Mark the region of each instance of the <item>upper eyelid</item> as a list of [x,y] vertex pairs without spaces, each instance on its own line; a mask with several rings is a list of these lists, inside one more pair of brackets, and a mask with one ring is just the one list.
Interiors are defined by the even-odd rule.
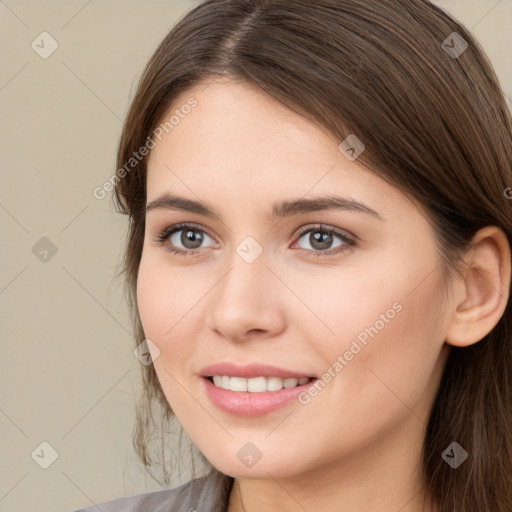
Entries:
[[337,234],[345,236],[348,238],[355,239],[356,237],[346,230],[341,228],[336,227],[329,224],[323,223],[316,223],[312,225],[307,225],[300,228],[296,231],[297,235],[301,235],[311,230],[315,230],[316,229],[320,231],[322,230],[331,231]]
[[168,229],[169,234],[177,232],[184,230],[188,228],[193,228],[199,231],[203,231],[206,234],[211,238],[216,241],[215,237],[210,234],[208,229],[201,225],[191,222],[184,223],[179,223],[175,225],[172,225],[163,230],[165,231]]

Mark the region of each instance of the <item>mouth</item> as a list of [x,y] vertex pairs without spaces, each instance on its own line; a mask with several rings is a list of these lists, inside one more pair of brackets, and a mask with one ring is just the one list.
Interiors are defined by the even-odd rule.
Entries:
[[224,361],[207,366],[201,370],[200,375],[204,384],[204,391],[211,402],[218,408],[231,415],[244,416],[259,416],[264,415],[292,403],[310,386],[317,381],[317,377],[296,370],[255,362],[248,364],[237,364],[231,361]]
[[234,416],[251,417],[263,416],[293,403],[297,400],[299,395],[305,392],[309,386],[314,385],[318,379],[307,377],[294,378],[290,377],[285,378],[260,376],[248,378],[222,375],[201,376],[204,383],[204,391],[212,404],[224,412]]

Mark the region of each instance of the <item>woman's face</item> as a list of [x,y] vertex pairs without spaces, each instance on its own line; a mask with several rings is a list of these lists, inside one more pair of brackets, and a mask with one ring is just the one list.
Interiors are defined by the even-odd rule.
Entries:
[[[360,165],[332,136],[251,85],[219,80],[190,89],[178,99],[165,117],[177,116],[151,152],[148,163],[146,231],[138,279],[138,303],[144,330],[154,357],[154,366],[168,402],[191,439],[216,468],[231,476],[260,478],[292,476],[346,461],[364,461],[393,454],[396,465],[419,456],[430,405],[438,387],[448,349],[444,335],[448,322],[441,303],[438,261],[432,229],[415,205],[395,188]],[[253,374],[227,367],[210,370],[206,367],[224,362],[239,366],[268,365],[279,369],[253,368]],[[221,390],[205,377],[218,374],[217,382],[239,390],[248,385],[252,391]],[[292,389],[294,376],[316,379]],[[184,206],[199,202],[215,215]],[[322,201],[328,197],[334,200],[328,209]],[[180,197],[182,202],[170,201],[171,196]]]

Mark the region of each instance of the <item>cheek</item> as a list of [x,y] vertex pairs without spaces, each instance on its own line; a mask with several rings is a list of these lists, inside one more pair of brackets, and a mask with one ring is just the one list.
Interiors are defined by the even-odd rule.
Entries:
[[[371,339],[368,329],[375,333],[375,327],[379,334],[387,331],[400,315],[407,287],[406,278],[397,271],[397,278],[390,278],[400,265],[395,262],[396,267],[366,266],[362,264],[342,266],[338,268],[305,273],[299,278],[290,274],[287,282],[293,282],[294,293],[308,306],[309,312],[301,303],[293,310],[287,305],[287,311],[292,315],[289,320],[300,328],[311,325],[308,331],[303,333],[315,344],[317,349],[325,354],[337,354],[341,351],[348,350],[352,341],[358,337],[362,342]],[[316,332],[313,336],[310,331],[314,326]]]
[[160,354],[155,363],[155,368],[160,378],[163,367],[172,373],[189,371],[191,357],[196,347],[195,342],[198,338],[198,329],[204,316],[204,306],[205,302],[202,298],[213,284],[214,275],[200,275],[189,268],[172,267],[164,256],[149,251],[141,259],[137,282],[137,299],[139,313],[145,335],[160,349]]
[[151,255],[143,255],[139,269],[137,283],[137,298],[139,314],[145,335],[157,348],[154,352],[158,357],[152,356],[154,368],[163,391],[171,407],[177,415],[185,405],[179,406],[183,399],[183,392],[177,382],[184,382],[184,373],[188,371],[188,364],[190,360],[194,344],[186,341],[191,339],[185,330],[189,324],[189,317],[192,313],[187,314],[188,307],[187,292],[191,287],[180,281],[180,272],[171,272],[168,265]]
[[434,275],[429,276],[413,291],[412,283],[421,281],[419,270],[415,279],[405,278],[398,273],[395,279],[387,279],[373,288],[373,294],[358,293],[359,298],[366,298],[366,302],[355,304],[346,303],[342,309],[344,318],[338,319],[337,328],[348,332],[338,338],[338,347],[330,346],[327,357],[333,364],[340,354],[343,359],[342,368],[337,375],[328,400],[332,401],[332,406],[343,403],[343,412],[350,421],[366,425],[369,431],[379,424],[384,427],[413,412],[420,418],[427,418],[428,401],[439,382],[439,358],[443,343],[444,319],[437,314],[440,305],[436,303],[438,284]]
[[165,269],[163,265],[154,259],[143,255],[139,269],[137,283],[137,300],[139,313],[145,336],[151,340],[160,350],[160,357],[155,363],[155,369],[166,359],[170,343],[164,341],[172,339],[176,325],[179,325],[179,316],[183,316],[183,312],[179,314],[182,309],[183,295],[180,289],[180,283],[169,273],[169,269]]
[[437,314],[441,307],[438,296],[439,278],[437,272],[431,272],[436,266],[435,251],[412,254],[411,248],[392,247],[390,251],[380,253],[379,259],[371,264],[362,257],[354,263],[316,281],[311,277],[297,283],[295,290],[314,311],[324,324],[317,322],[319,336],[312,338],[316,351],[324,362],[326,370],[337,362],[340,355],[345,360],[332,369],[338,383],[332,387],[337,399],[347,400],[347,395],[360,398],[367,392],[366,398],[371,402],[386,395],[393,401],[393,395],[386,385],[393,389],[398,388],[404,395],[413,398],[423,389],[433,371],[443,343],[444,316]]
[[147,260],[142,259],[139,269],[137,284],[137,300],[139,313],[146,337],[147,337],[157,342],[166,327],[163,325],[162,306],[168,299],[165,292],[166,288],[157,266],[148,264]]
[[142,257],[139,269],[137,283],[137,297],[139,312],[146,336],[151,335],[160,340],[171,335],[174,328],[192,306],[199,298],[195,285],[191,281],[191,272],[174,270],[165,261],[165,259],[149,253]]

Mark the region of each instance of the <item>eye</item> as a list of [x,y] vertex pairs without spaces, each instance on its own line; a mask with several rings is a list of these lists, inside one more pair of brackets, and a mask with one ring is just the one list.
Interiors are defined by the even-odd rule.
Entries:
[[213,240],[204,230],[191,224],[177,224],[167,228],[157,236],[156,241],[161,244],[164,244],[169,252],[182,255],[194,255],[198,253],[204,240],[207,239]]
[[[294,245],[303,238],[310,248],[303,249],[309,254],[315,256],[330,255],[343,252],[347,250],[355,245],[355,241],[344,233],[335,228],[326,226],[320,224],[313,227],[303,229],[299,234],[299,239]],[[336,244],[336,239],[340,242]]]
[[[335,228],[320,224],[300,230],[299,238],[292,247],[296,246],[302,238],[311,248],[302,248],[308,255],[317,256],[326,256],[343,252],[347,250],[355,245],[355,241],[345,233]],[[202,244],[207,239],[214,241],[203,229],[192,224],[183,223],[170,226],[165,229],[156,237],[155,241],[160,244],[165,246],[166,250],[171,253],[183,256],[193,256],[198,254],[202,248],[206,248]]]

